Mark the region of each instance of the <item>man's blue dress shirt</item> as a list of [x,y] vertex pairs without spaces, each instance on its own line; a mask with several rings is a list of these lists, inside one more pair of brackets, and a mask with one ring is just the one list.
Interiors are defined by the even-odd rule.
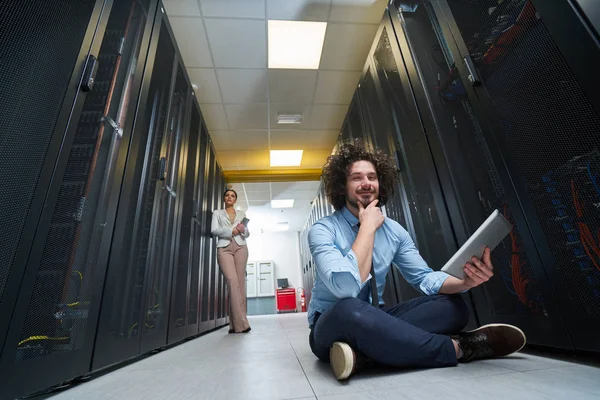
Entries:
[[[357,297],[370,302],[368,284],[371,274],[365,282],[361,282],[356,255],[352,248],[358,232],[358,219],[345,207],[319,220],[311,227],[308,237],[310,250],[315,263],[316,273],[308,314],[309,326],[313,325],[315,312],[322,313],[335,304],[340,298]],[[394,264],[409,284],[426,295],[437,294],[448,275],[440,271],[433,271],[426,263],[420,255],[408,233],[400,224],[389,218],[385,218],[383,225],[376,231],[374,243],[373,263],[380,303],[390,265]]]

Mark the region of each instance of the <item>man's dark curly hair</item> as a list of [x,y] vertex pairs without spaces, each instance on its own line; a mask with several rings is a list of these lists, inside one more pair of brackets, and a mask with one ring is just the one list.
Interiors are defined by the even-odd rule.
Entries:
[[342,209],[346,203],[346,185],[349,168],[354,162],[361,161],[368,161],[373,164],[377,173],[379,184],[379,199],[378,206],[383,206],[393,196],[394,192],[395,182],[398,176],[398,171],[396,164],[392,158],[378,149],[372,151],[368,151],[361,139],[354,139],[340,144],[335,154],[329,156],[324,166],[322,175],[324,183],[324,187],[327,198],[332,205],[337,210]]

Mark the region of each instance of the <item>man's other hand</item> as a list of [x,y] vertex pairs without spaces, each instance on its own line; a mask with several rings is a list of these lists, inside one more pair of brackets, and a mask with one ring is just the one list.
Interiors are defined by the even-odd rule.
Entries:
[[473,256],[471,262],[467,262],[464,267],[466,275],[465,279],[463,280],[464,284],[467,288],[471,288],[476,287],[488,281],[493,275],[493,266],[491,262],[490,250],[487,246],[484,252],[483,257],[481,260]]

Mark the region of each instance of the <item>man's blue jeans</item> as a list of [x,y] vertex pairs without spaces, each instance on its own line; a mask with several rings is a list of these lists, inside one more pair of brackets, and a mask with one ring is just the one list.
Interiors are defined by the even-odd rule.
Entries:
[[458,363],[453,343],[448,335],[460,332],[468,324],[469,310],[460,295],[434,295],[415,298],[391,307],[382,307],[378,309],[365,301],[354,298],[342,299],[322,314],[318,314],[309,338],[311,349],[316,356],[323,361],[329,362],[329,350],[334,342],[339,341],[347,343],[353,348],[370,359],[382,364],[399,367],[438,367],[453,366]]

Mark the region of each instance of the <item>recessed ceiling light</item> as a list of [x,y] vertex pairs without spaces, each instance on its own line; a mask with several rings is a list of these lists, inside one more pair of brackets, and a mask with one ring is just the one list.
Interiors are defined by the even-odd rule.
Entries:
[[268,68],[291,69],[318,69],[319,67],[327,23],[323,22],[268,20]]
[[294,206],[294,199],[286,199],[284,200],[271,200],[271,207],[274,208],[293,208]]
[[270,167],[283,166],[300,166],[302,160],[303,150],[270,150]]
[[302,122],[302,114],[284,114],[278,113],[277,118],[277,123],[280,124],[298,124]]

